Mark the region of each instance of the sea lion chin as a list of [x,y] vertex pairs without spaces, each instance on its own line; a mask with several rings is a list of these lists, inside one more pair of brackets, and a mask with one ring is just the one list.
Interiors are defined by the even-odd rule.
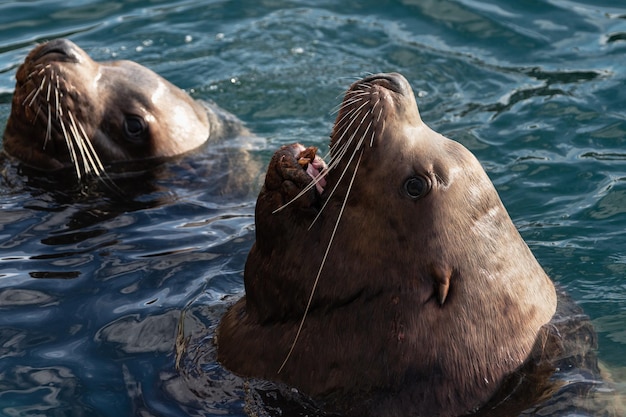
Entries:
[[[403,415],[456,416],[476,411],[493,397],[501,384],[527,361],[540,341],[542,329],[556,313],[556,289],[517,231],[488,176],[472,153],[460,144],[437,133],[422,122],[411,87],[401,74],[375,74],[354,83],[347,91],[331,134],[330,160],[326,168],[319,159],[307,158],[316,164],[315,179],[302,168],[302,145],[285,146],[273,156],[256,208],[256,241],[245,264],[245,296],[224,315],[217,330],[218,361],[237,374],[284,382],[323,402],[328,409],[352,415],[398,416]],[[325,182],[322,193],[311,186],[323,178]]]
[[72,166],[79,177],[103,172],[105,164],[163,158],[181,154],[197,148],[209,140],[245,130],[236,118],[212,104],[195,101],[185,92],[145,67],[131,61],[96,62],[84,51],[70,40],[58,39],[37,46],[28,55],[16,73],[16,84],[11,111],[4,134],[3,147],[5,152],[29,167],[44,171],[53,171]]

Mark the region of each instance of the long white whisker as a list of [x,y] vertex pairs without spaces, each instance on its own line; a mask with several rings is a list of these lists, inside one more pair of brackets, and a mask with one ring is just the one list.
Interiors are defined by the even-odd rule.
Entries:
[[[354,111],[353,114],[354,116],[358,115],[361,111],[369,102],[370,101],[365,100],[363,104]],[[356,119],[356,117],[352,118],[351,118],[350,122],[344,130],[344,133],[349,130],[352,125]],[[338,143],[342,140],[343,136],[343,133],[342,136],[336,141],[333,143]]]
[[100,158],[83,127],[82,123],[78,123],[77,126],[80,131],[81,135],[80,141],[85,149],[88,157],[87,159],[92,167],[92,171],[97,175],[97,179],[110,190],[121,196],[125,194],[108,175]]
[[335,126],[335,130],[339,130],[343,129],[343,125],[345,124],[347,120],[350,120],[356,117],[362,105],[358,106],[362,101],[365,101],[362,99],[358,99],[360,100],[355,100],[350,104],[354,104],[356,106],[351,109],[344,113],[344,114],[340,119],[336,121]]
[[[342,159],[358,131],[358,128],[353,132],[349,140],[345,144],[341,143],[345,134],[348,132],[351,125],[357,118],[355,117],[351,119],[350,123],[343,132],[339,139],[336,141],[334,146],[339,146],[339,151],[335,155],[331,157],[327,170],[326,170],[315,178],[294,197],[290,200],[272,212],[274,214],[281,211],[307,192],[313,187],[316,186],[319,181],[326,176],[329,171]],[[372,112],[370,111],[364,113],[364,114],[359,123],[360,125],[367,116]],[[319,212],[318,215],[309,227],[310,228],[315,222],[319,216]],[[365,133],[367,133],[372,123],[371,121]],[[356,150],[360,148],[362,141],[362,139]],[[332,190],[334,191],[340,181],[339,181]],[[322,206],[325,207],[326,203]],[[343,177],[343,173],[340,179]],[[349,160],[351,161],[353,157]],[[332,191],[330,195],[332,196]]]
[[46,96],[46,102],[49,103],[50,101],[51,91],[52,87],[52,83],[51,80],[48,84]]
[[[363,134],[364,139],[367,135],[369,131],[373,124],[373,120],[371,118],[370,121],[364,133]],[[373,144],[373,140],[374,136],[372,133],[372,137],[370,141],[370,146],[371,148]],[[375,130],[374,128],[373,131]]]
[[28,107],[31,107],[33,104],[39,93],[42,91],[45,84],[46,78],[43,78],[39,86],[36,90],[36,92],[33,96],[29,103],[28,102]]
[[98,174],[104,173],[104,167],[100,159],[82,125],[83,124],[79,124],[78,126],[81,132],[81,136],[82,140],[89,156],[89,160],[92,166],[94,171]]
[[57,74],[56,78],[55,99],[57,111],[59,118],[63,117],[63,112],[61,107],[60,104],[60,95],[61,95],[60,91],[60,87],[59,78]]
[[308,184],[294,197],[286,203],[281,206],[273,211],[272,214],[275,214],[281,211],[291,204],[318,184],[327,174],[328,170],[325,171],[316,176],[312,181]]
[[[47,112],[47,120],[45,128],[45,135],[42,146],[44,150],[50,146],[54,134],[53,129],[57,129],[57,122],[68,152],[70,161],[80,182],[86,175],[94,175],[108,188],[122,195],[124,194],[106,173],[102,162],[79,119],[76,118],[71,110],[63,106],[64,93],[61,87],[66,87],[63,78],[52,68],[51,64],[45,65],[37,64],[27,77],[38,84],[28,93],[22,102],[22,106],[32,107],[36,111],[33,123],[37,121],[41,114]],[[45,96],[46,105],[37,103],[38,98],[42,100]]]
[[[311,223],[308,228],[309,230],[318,219],[321,214],[324,210],[326,206],[331,199],[342,180],[349,166],[357,152],[360,148],[364,139],[362,137],[359,142],[355,148],[346,165],[338,180],[328,194],[325,202],[314,219]],[[329,164],[328,172],[332,171],[338,165],[342,158],[339,158]],[[348,144],[340,150],[342,155],[346,153],[350,146]]]
[[31,99],[31,102],[27,105],[26,103],[34,96],[36,96],[38,90],[37,89],[33,89],[25,98],[22,103],[22,106],[31,106],[33,101]]
[[[321,215],[328,203],[331,199],[342,180],[358,150],[362,150],[362,145],[365,137],[361,137],[347,163],[345,168],[326,199],[325,203],[322,206],[316,216],[313,220],[309,226],[307,230],[310,230],[313,225],[314,225]],[[346,152],[348,148],[348,144],[342,149],[342,153]],[[355,135],[353,135],[348,143],[351,143]],[[329,164],[329,171],[331,170],[331,166]],[[335,159],[335,161],[339,161],[341,159]],[[333,167],[337,164],[333,164],[332,167]],[[361,157],[359,156],[359,162]]]
[[93,166],[91,158],[85,146],[85,141],[78,129],[77,125],[72,113],[69,109],[67,113],[70,120],[70,130],[75,143],[76,147],[80,154],[80,161],[76,162],[82,162],[83,170],[84,174],[87,175],[92,172]]
[[360,165],[363,150],[362,149],[358,159],[344,199],[336,221],[332,233],[317,274],[301,321],[289,351],[279,369],[276,373],[280,373],[286,364],[293,351],[301,333],[304,323],[309,311],[323,269],[330,250],[344,210],[346,205],[347,200],[350,194],[353,183]]
[[[352,109],[343,116],[340,120],[335,123],[335,132],[341,131],[343,133],[333,142],[333,146],[337,146],[341,144],[345,136],[349,129],[356,119],[357,114],[356,113],[357,109]],[[323,158],[326,159],[331,157],[331,151],[330,148]]]
[[357,87],[362,89],[365,90],[369,89],[372,85],[373,84],[365,82],[361,82],[357,84]]
[[360,93],[348,94],[346,95],[346,99],[342,102],[337,105],[331,112],[331,114],[334,114],[342,110],[347,107],[351,106],[352,104],[361,100],[369,94],[370,93],[362,92],[358,92]]
[[[330,170],[334,169],[334,168],[343,158],[353,141],[355,137],[357,132],[355,130],[352,134],[348,140],[343,143],[339,142],[335,142],[335,146],[333,146],[333,153],[330,157],[328,165]],[[346,133],[344,130],[344,134]]]
[[52,121],[51,120],[51,107],[49,103],[48,102],[47,111],[48,109],[47,119],[46,134],[44,140],[43,149],[45,149],[49,140],[51,140]]
[[76,160],[76,153],[74,147],[74,145],[69,136],[65,126],[65,123],[61,117],[59,120],[63,133],[64,138],[70,154],[70,160],[74,165],[77,175],[79,181],[82,177],[79,165]]
[[[345,134],[349,132],[352,125],[357,118],[358,113],[355,113],[353,118],[352,116],[350,122],[345,128],[342,127],[338,129],[343,130],[343,131],[339,138],[333,142],[335,147],[343,141]],[[333,163],[333,159],[339,159],[343,158],[343,153],[336,153],[333,155],[331,155],[329,165]],[[371,114],[371,109],[361,115],[361,120],[357,124],[360,126],[366,118]],[[351,143],[353,138],[355,137],[358,132],[358,127],[356,127],[347,143]],[[360,111],[363,106],[358,109]],[[330,148],[329,151],[330,154]]]

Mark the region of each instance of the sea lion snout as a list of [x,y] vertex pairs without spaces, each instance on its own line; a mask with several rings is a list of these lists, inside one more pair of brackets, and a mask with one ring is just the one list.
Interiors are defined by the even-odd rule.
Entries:
[[79,62],[80,53],[75,44],[67,39],[56,39],[40,46],[35,52],[33,57],[33,61],[38,61],[44,58],[46,61],[69,62]]
[[404,95],[412,94],[410,85],[409,84],[405,77],[398,73],[379,73],[366,77],[360,81],[363,83],[368,83],[373,85],[377,84],[387,89],[399,94]]

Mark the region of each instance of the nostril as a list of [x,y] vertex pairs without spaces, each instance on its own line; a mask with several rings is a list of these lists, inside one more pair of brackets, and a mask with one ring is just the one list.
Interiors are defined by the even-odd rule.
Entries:
[[381,85],[382,86],[397,93],[404,94],[410,89],[408,82],[401,74],[397,73],[381,73],[379,74],[375,74],[367,77],[362,80],[364,82]]
[[77,57],[74,51],[74,45],[71,41],[64,39],[56,39],[58,40],[53,40],[41,45],[37,51],[34,58],[39,60],[45,56],[56,55],[56,60],[61,61],[77,61]]

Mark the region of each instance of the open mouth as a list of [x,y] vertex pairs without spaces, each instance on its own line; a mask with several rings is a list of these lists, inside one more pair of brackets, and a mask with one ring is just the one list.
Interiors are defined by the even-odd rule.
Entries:
[[317,191],[320,195],[322,194],[326,185],[325,175],[321,174],[327,167],[323,159],[316,154],[318,149],[316,147],[310,146],[300,152],[297,158],[298,163],[313,180]]

